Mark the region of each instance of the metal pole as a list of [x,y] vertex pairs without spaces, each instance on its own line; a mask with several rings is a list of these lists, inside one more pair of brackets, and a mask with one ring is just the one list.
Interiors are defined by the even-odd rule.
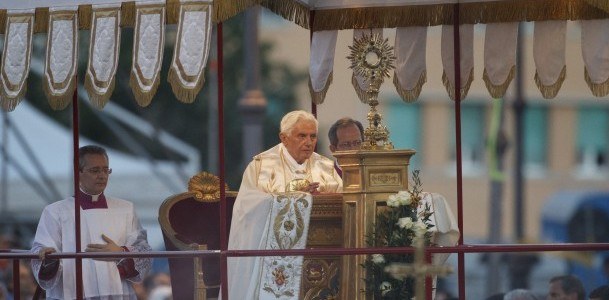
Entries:
[[514,224],[515,240],[520,242],[524,237],[524,230],[525,222],[524,213],[525,209],[524,200],[524,190],[523,167],[524,161],[523,146],[524,138],[523,138],[525,122],[524,117],[524,112],[526,108],[526,103],[523,94],[523,71],[524,66],[523,62],[524,56],[524,39],[522,34],[523,24],[519,22],[517,40],[517,46],[515,86],[515,100],[513,105],[515,122],[514,121],[515,131],[515,161],[514,184],[514,199],[515,203],[514,210],[514,216],[515,220]]
[[2,151],[1,155],[2,167],[0,178],[1,178],[0,185],[0,189],[1,193],[0,198],[0,214],[3,214],[8,211],[8,153],[8,133],[10,126],[10,122],[6,111],[2,110],[3,124],[2,140],[1,147]]
[[[79,126],[78,91],[78,86],[77,84],[73,95],[72,106],[73,140],[73,161],[74,183],[74,193],[75,203],[74,207],[75,223],[75,252],[77,253],[81,252],[81,244],[80,211],[80,200],[76,195],[78,194],[79,184],[79,159],[78,155],[79,145]],[[75,258],[76,276],[76,296],[78,300],[83,299],[83,289],[82,266],[82,258]],[[78,82],[78,78],[76,75],[74,81]],[[64,270],[68,272],[71,270]]]
[[223,83],[223,23],[217,23],[217,58],[218,66],[217,70],[218,78],[218,96],[217,100],[218,104],[218,157],[219,155],[218,165],[220,184],[220,195],[221,199],[220,206],[220,240],[222,253],[221,256],[221,292],[223,299],[229,299],[227,284],[228,284],[227,267],[227,257],[226,253],[228,241],[227,240],[227,207],[225,189],[225,183],[224,130]]

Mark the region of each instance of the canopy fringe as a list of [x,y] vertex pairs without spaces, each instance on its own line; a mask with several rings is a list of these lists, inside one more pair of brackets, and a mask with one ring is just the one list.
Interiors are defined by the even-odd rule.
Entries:
[[71,103],[73,94],[75,90],[76,84],[76,77],[72,76],[64,93],[60,95],[54,94],[51,90],[48,81],[43,84],[43,89],[44,93],[48,100],[48,102],[51,108],[56,111],[59,111],[64,109]]
[[[454,93],[455,88],[453,84],[449,81],[448,76],[447,76],[445,71],[443,71],[442,80],[450,99],[454,101],[455,99],[455,91]],[[460,100],[461,100],[465,99],[467,95],[474,77],[474,70],[475,69],[471,68],[470,72],[466,81],[466,82],[465,86],[460,89]]]
[[195,99],[202,87],[205,81],[204,75],[202,74],[197,84],[192,87],[189,87],[182,85],[178,75],[174,69],[175,68],[170,68],[168,74],[168,81],[172,88],[173,93],[180,102],[189,104],[194,102]]
[[89,100],[94,107],[100,110],[104,108],[113,92],[115,87],[115,76],[113,76],[109,83],[109,85],[105,93],[101,94],[96,93],[92,80],[90,76],[86,76],[85,81],[85,88],[88,94]]
[[357,95],[360,101],[365,104],[368,104],[368,96],[365,90],[361,89],[357,80],[355,73],[352,74],[352,79],[351,81]]
[[147,107],[149,105],[156,94],[160,81],[159,77],[161,76],[156,76],[154,81],[150,87],[150,90],[146,91],[141,89],[136,76],[135,72],[132,71],[130,77],[129,84],[134,95],[135,99],[139,106],[143,107]]
[[323,103],[325,99],[328,90],[333,80],[333,72],[330,72],[330,73],[322,90],[320,91],[315,91],[313,88],[312,83],[310,77],[308,84],[311,97],[311,98],[313,102],[314,103],[318,105]]
[[483,74],[483,79],[488,90],[490,94],[493,98],[498,99],[503,98],[505,94],[507,89],[511,83],[515,75],[515,66],[512,66],[504,82],[496,86],[491,80],[488,75],[486,68],[484,69]]
[[9,112],[14,111],[17,105],[21,102],[25,95],[27,91],[27,79],[25,79],[23,87],[17,94],[12,97],[8,97],[10,96],[4,91],[5,90],[0,88],[1,93],[0,94],[1,106],[4,111]]
[[273,0],[235,0],[233,1],[214,1],[214,22],[222,22],[233,17],[243,11],[251,7],[258,5],[263,6],[286,19],[295,23],[300,26],[309,29],[309,13],[310,9],[306,6],[295,0],[283,0],[279,1]]
[[419,97],[422,90],[422,86],[426,83],[427,79],[427,75],[426,70],[424,70],[419,77],[416,84],[413,89],[408,90],[403,88],[399,81],[398,75],[394,72],[393,81],[396,90],[404,102],[409,103],[416,102]]
[[563,66],[560,74],[556,82],[550,85],[544,85],[541,81],[536,70],[534,78],[536,84],[542,95],[546,99],[551,99],[555,98],[563,83],[566,77],[566,66]]
[[585,80],[589,87],[595,97],[603,97],[608,95],[609,93],[609,76],[604,82],[600,83],[597,83],[593,82],[591,78],[587,69],[586,67],[584,70],[584,76]]
[[587,3],[598,8],[603,10],[607,12],[609,12],[609,2],[605,0],[586,0]]

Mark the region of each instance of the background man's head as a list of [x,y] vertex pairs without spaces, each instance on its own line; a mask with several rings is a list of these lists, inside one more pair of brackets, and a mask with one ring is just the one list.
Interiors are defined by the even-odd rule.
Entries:
[[550,284],[547,299],[550,300],[585,300],[585,291],[582,283],[577,277],[570,275],[566,275],[564,276],[560,276],[554,277],[550,280]]
[[281,141],[288,151],[291,156],[299,163],[302,163],[311,156],[315,148],[317,140],[318,122],[312,114],[301,110],[290,112],[283,117],[280,124],[280,132],[279,136]]
[[354,150],[360,149],[362,141],[364,140],[363,134],[364,130],[362,125],[359,121],[346,117],[338,120],[331,126],[328,135],[330,143],[330,148],[331,152],[339,151]]
[[603,285],[596,288],[591,292],[590,291],[589,300],[609,300],[609,285]]
[[103,192],[107,185],[109,175],[112,171],[109,167],[109,160],[105,149],[98,146],[89,145],[81,147],[78,154],[79,156],[80,187],[86,194],[96,195]]

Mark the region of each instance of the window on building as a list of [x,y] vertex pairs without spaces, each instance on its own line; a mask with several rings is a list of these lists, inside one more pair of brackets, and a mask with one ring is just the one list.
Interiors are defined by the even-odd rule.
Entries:
[[587,178],[606,177],[608,169],[607,156],[609,152],[609,144],[608,140],[609,134],[609,110],[605,108],[589,106],[582,107],[578,110],[577,131],[577,139],[576,150],[578,166],[575,174],[580,177]]
[[[461,106],[461,136],[462,168],[462,174],[465,176],[477,176],[483,174],[485,165],[484,161],[485,153],[484,143],[486,134],[485,131],[485,106],[481,103],[476,103],[470,100],[465,102]],[[454,114],[451,113],[452,119],[450,125],[451,149],[451,158],[454,164],[456,164],[456,145],[454,129]]]
[[528,177],[540,177],[544,176],[547,170],[547,150],[548,140],[547,136],[548,130],[548,111],[546,106],[542,105],[533,105],[526,108],[524,114],[523,151],[523,155],[525,166],[525,172]]
[[421,148],[421,123],[420,106],[419,102],[415,103],[406,103],[397,100],[389,102],[388,108],[385,114],[387,117],[387,122],[390,133],[390,139],[393,143],[396,149],[412,149],[417,151],[410,161],[410,170],[420,169],[423,152]]

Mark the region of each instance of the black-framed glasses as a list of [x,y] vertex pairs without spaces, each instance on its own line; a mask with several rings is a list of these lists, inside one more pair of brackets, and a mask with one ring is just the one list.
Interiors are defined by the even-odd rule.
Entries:
[[338,148],[341,149],[353,149],[360,148],[362,143],[362,141],[360,140],[355,140],[353,141],[349,141],[343,142],[338,144]]
[[97,176],[103,174],[101,173],[108,175],[112,173],[112,169],[110,168],[100,168],[96,167],[96,168],[85,169],[84,171],[92,175],[93,175]]

